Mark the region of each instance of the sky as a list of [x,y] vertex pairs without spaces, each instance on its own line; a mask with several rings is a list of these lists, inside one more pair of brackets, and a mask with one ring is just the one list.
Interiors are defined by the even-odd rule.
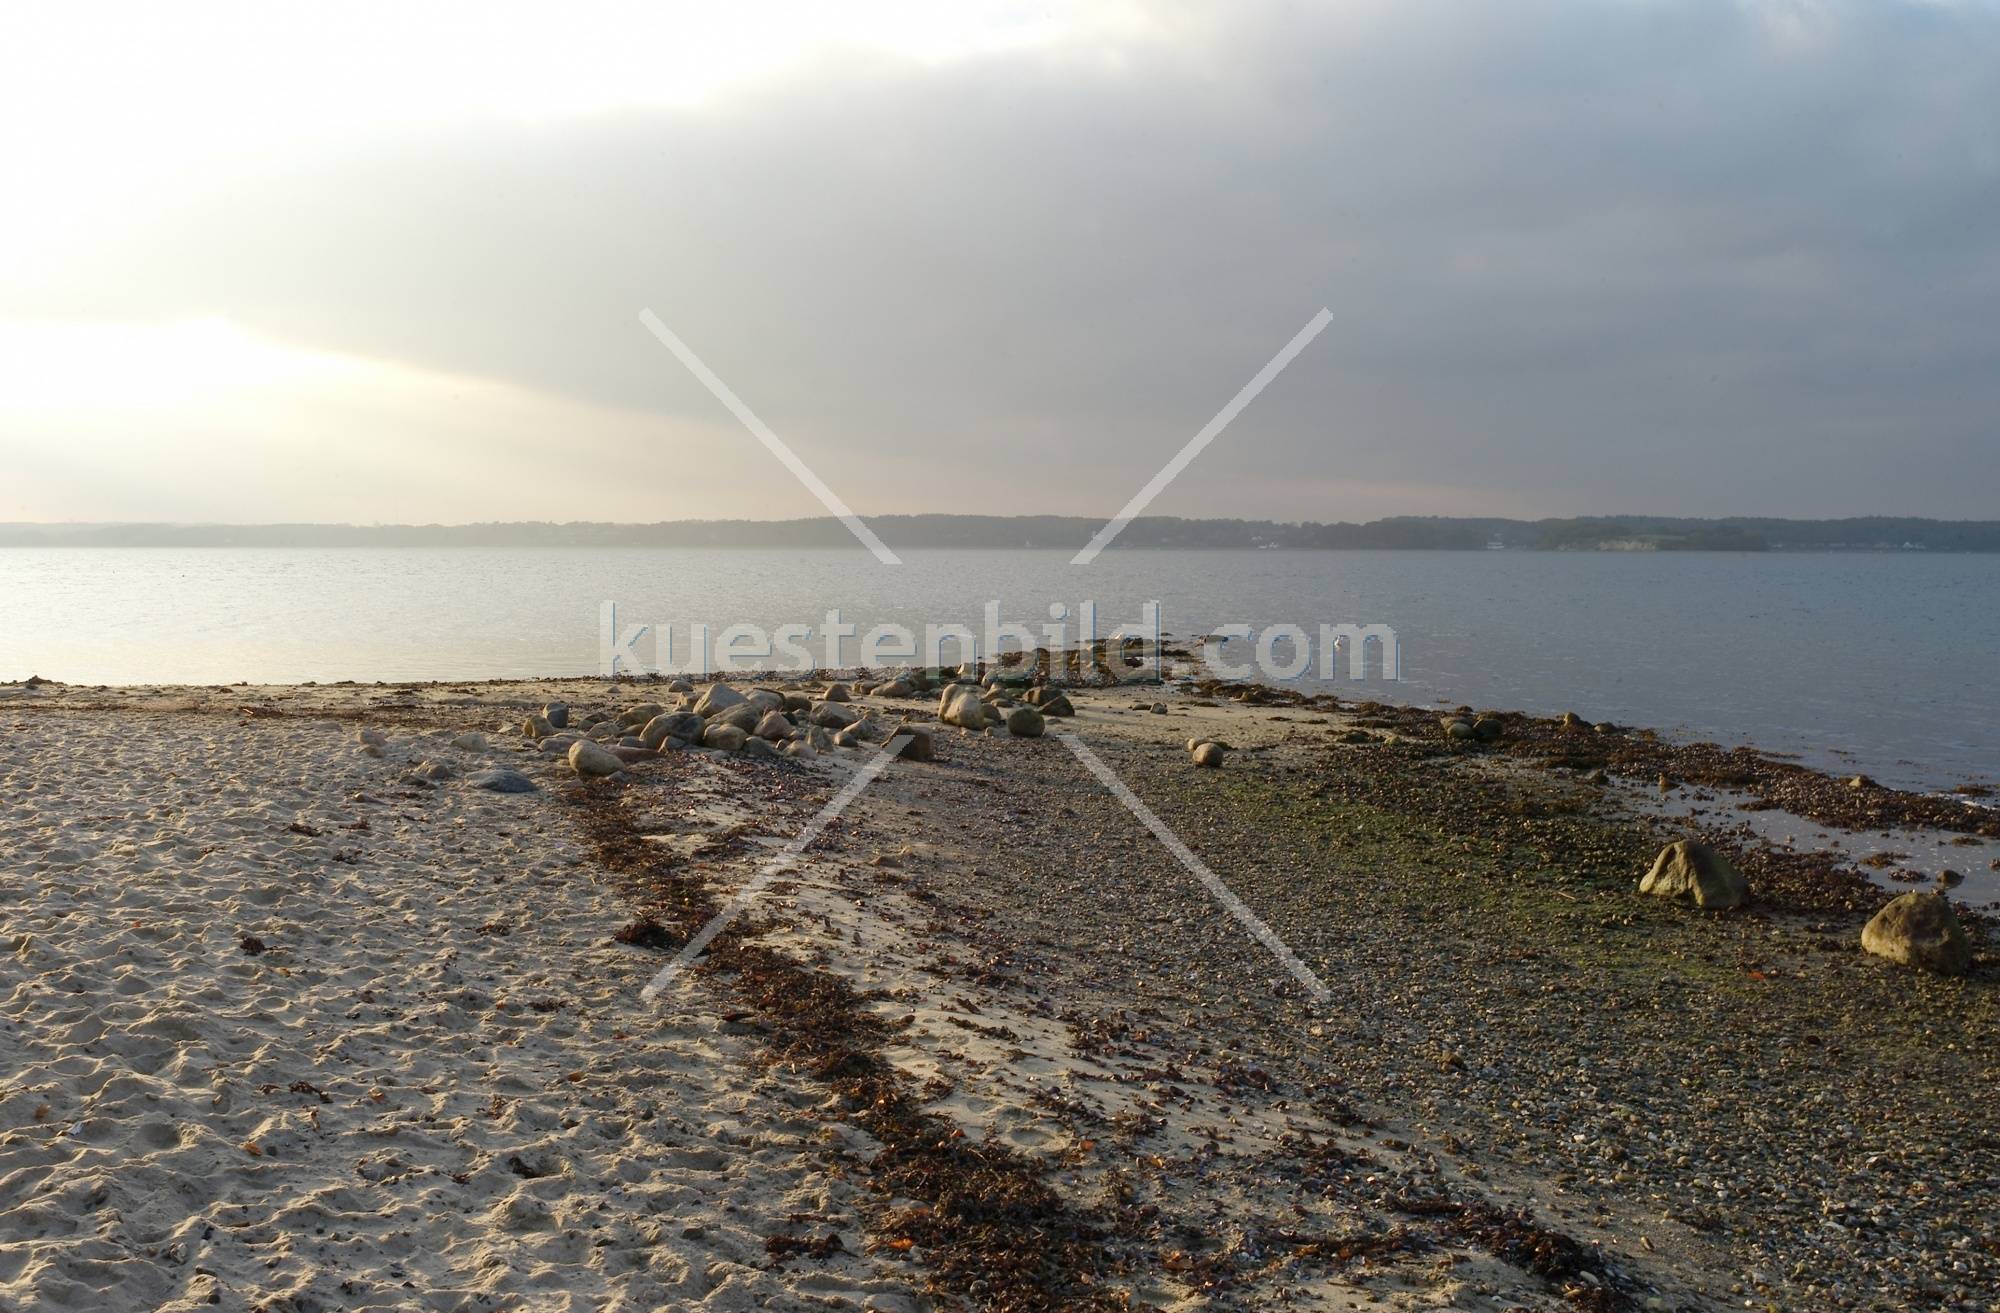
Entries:
[[2000,6],[1985,0],[1520,0],[1051,4],[908,3],[10,6],[0,21],[0,521],[369,522],[800,517],[821,506],[639,322],[649,308],[859,513],[1112,514],[1324,306],[1331,323],[1150,507],[1157,514],[1335,521],[1403,514],[2000,515]]

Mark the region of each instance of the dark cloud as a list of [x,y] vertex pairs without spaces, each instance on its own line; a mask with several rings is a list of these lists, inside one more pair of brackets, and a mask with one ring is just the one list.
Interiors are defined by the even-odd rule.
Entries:
[[217,312],[283,339],[712,422],[717,407],[636,324],[650,305],[828,476],[867,510],[1110,511],[1323,304],[1334,324],[1157,509],[1323,519],[1427,510],[1989,514],[2000,458],[2000,20],[1984,5],[1526,3],[1242,7],[1113,49],[1068,47],[928,67],[884,59],[817,64],[694,108],[541,122],[462,121],[236,162],[76,247],[76,264],[46,270],[41,308],[86,314]]

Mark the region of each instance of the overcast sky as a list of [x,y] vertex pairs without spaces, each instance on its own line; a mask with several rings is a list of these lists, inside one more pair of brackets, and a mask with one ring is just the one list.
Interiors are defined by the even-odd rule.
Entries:
[[813,515],[820,507],[638,323],[649,306],[859,512],[1114,512],[1323,305],[1332,324],[1156,504],[1156,513],[1328,520],[1411,513],[1531,515],[1599,513],[2000,516],[2000,17],[1992,3],[1645,0],[1318,4],[594,6],[433,8],[260,5],[167,17],[152,7],[12,6],[0,23],[0,520],[460,521]]

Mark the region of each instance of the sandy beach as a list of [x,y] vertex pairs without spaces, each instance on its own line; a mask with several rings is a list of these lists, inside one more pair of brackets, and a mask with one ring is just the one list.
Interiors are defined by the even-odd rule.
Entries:
[[[0,690],[0,945],[0,1309],[1447,1309],[2000,1308],[2000,962],[1990,913],[2000,828],[1981,800],[1903,794],[1633,732],[1497,716],[1493,741],[1459,742],[1430,713],[1219,687],[1077,689],[1036,738],[938,724],[935,693],[855,699],[866,729],[926,726],[931,754],[883,761],[791,866],[770,865],[881,752],[881,736],[801,754],[630,748],[606,778],[577,772],[564,734],[521,732],[551,702],[573,717],[686,701],[655,681],[96,689],[49,684]],[[1896,892],[1945,870],[1975,954],[1968,975],[1936,976],[1863,953],[1860,929]],[[1661,843],[1688,836],[1726,847],[1751,884],[1747,906],[1714,914],[1636,893]],[[1086,766],[1080,744],[1327,985],[1319,1002]],[[640,992],[734,894],[771,884],[654,998]],[[1188,741],[1226,743],[1221,769],[1194,767]],[[493,792],[490,770],[518,771],[527,791]]]

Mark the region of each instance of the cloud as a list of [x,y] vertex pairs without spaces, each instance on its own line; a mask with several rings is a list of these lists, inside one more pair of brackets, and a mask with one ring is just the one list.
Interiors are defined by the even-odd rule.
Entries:
[[[860,510],[1111,511],[1323,304],[1334,324],[1155,508],[1163,513],[1329,518],[1435,510],[1989,514],[1996,448],[2000,393],[2000,155],[1989,126],[2000,119],[2000,18],[1987,6],[1526,2],[1239,7],[1222,17],[1169,8],[1088,36],[927,62],[877,52],[815,58],[690,106],[624,108],[527,122],[485,115],[416,120],[215,161],[178,177],[10,281],[23,313],[118,320],[217,315],[278,343],[505,386],[592,414],[651,415],[678,463],[727,418],[635,322],[650,305]],[[728,514],[791,513],[755,481],[715,485]],[[369,421],[424,433],[417,402]]]

